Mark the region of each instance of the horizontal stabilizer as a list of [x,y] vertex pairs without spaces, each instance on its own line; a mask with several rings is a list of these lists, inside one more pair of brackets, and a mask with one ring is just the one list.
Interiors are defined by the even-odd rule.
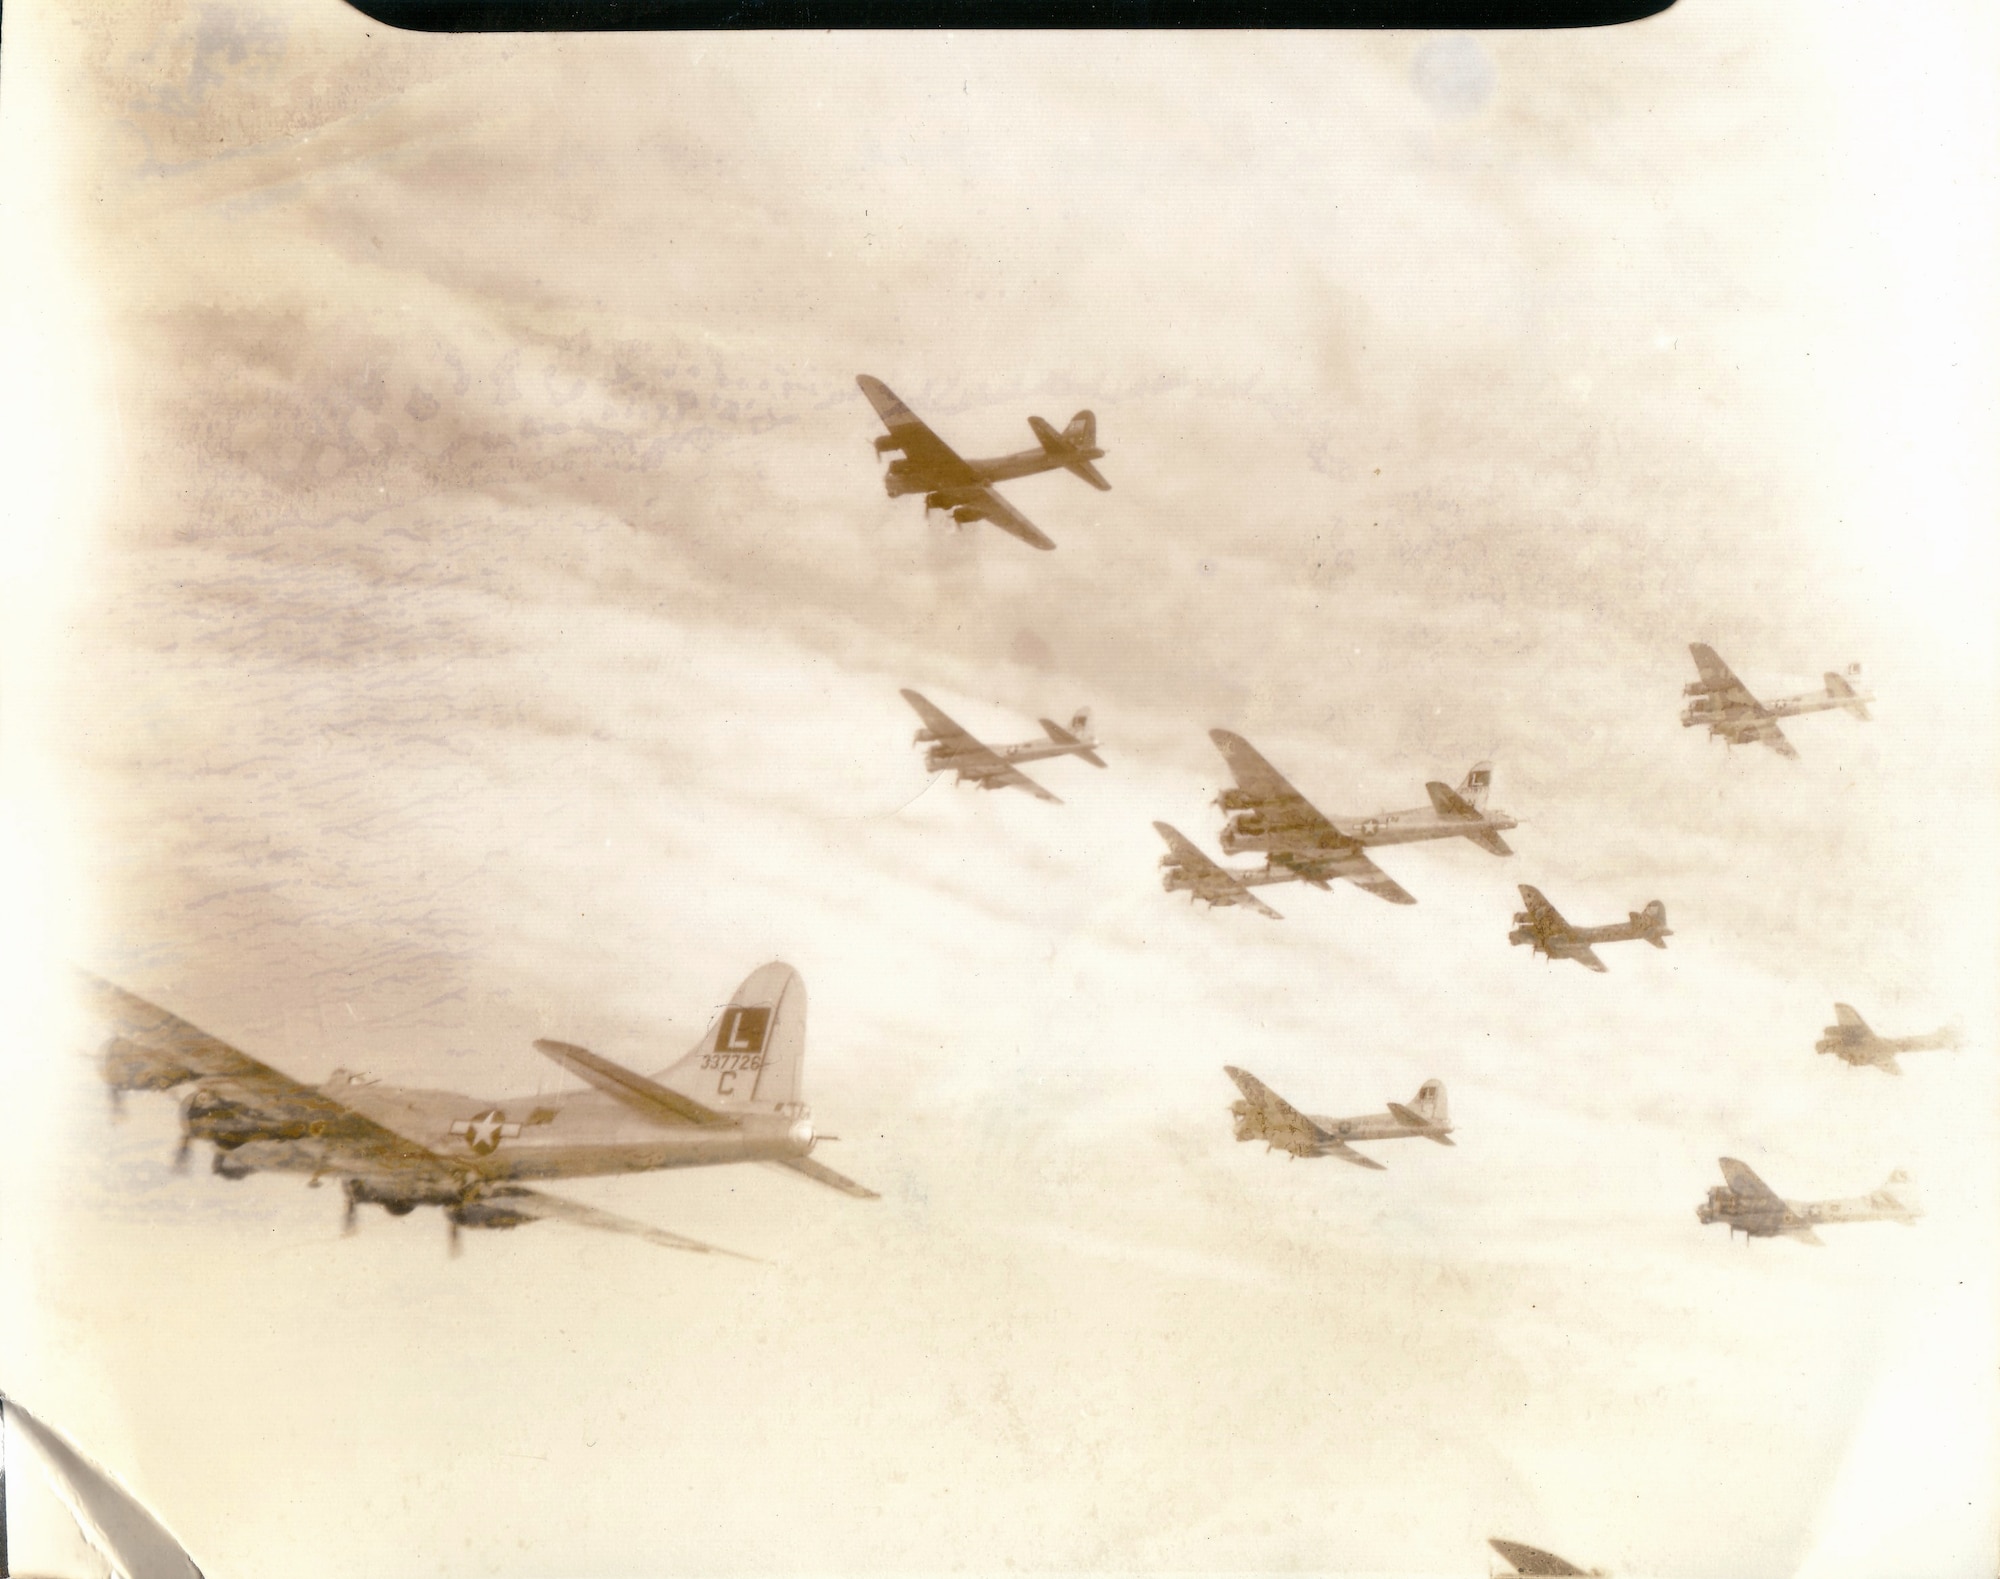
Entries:
[[1871,717],[1865,704],[1865,699],[1858,695],[1846,677],[1834,672],[1827,672],[1824,676],[1825,686],[1828,696],[1841,701],[1846,709],[1863,721],[1870,721]]
[[773,1159],[778,1165],[840,1192],[859,1199],[880,1199],[878,1193],[807,1157]]
[[1456,791],[1439,781],[1430,781],[1425,786],[1435,810],[1441,817],[1454,818],[1477,819],[1481,814],[1473,805]]
[[1464,836],[1481,848],[1495,855],[1504,857],[1513,855],[1514,851],[1497,832],[1490,829],[1482,829],[1467,832]]
[[704,1106],[682,1094],[575,1045],[549,1040],[537,1040],[533,1045],[539,1051],[595,1087],[656,1122],[675,1125],[690,1124],[704,1126],[734,1125],[737,1120]]
[[1387,1111],[1399,1122],[1427,1138],[1447,1146],[1455,1144],[1446,1133],[1409,1107],[1398,1102],[1391,1102],[1387,1104]]
[[1047,718],[1037,720],[1053,742],[1072,748],[1071,753],[1100,768],[1107,766],[1103,759],[1097,755],[1091,744],[1081,740],[1074,734]]
[[1066,431],[1060,434],[1043,417],[1031,416],[1028,423],[1049,457],[1100,491],[1110,491],[1111,485],[1093,465],[1091,457],[1095,449],[1095,419],[1092,413],[1085,411],[1077,414]]

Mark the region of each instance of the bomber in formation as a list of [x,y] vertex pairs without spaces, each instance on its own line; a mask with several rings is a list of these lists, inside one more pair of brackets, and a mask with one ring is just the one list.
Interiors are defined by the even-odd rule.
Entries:
[[1823,1245],[1813,1228],[1824,1224],[1891,1220],[1909,1226],[1922,1214],[1909,1196],[1910,1179],[1901,1169],[1891,1174],[1883,1187],[1864,1197],[1805,1202],[1788,1201],[1778,1196],[1744,1162],[1725,1156],[1718,1161],[1726,1184],[1712,1188],[1696,1213],[1703,1225],[1725,1222],[1732,1235],[1741,1230],[1748,1238],[1784,1236],[1815,1246]]
[[305,1085],[109,982],[88,981],[116,1034],[100,1055],[103,1077],[114,1094],[192,1087],[181,1103],[181,1166],[197,1139],[214,1146],[213,1172],[232,1180],[267,1171],[340,1178],[346,1199],[345,1228],[353,1230],[359,1205],[374,1204],[399,1217],[425,1205],[444,1210],[455,1250],[460,1229],[505,1229],[545,1219],[628,1234],[671,1248],[705,1253],[720,1248],[535,1189],[528,1182],[756,1161],[771,1163],[852,1196],[873,1199],[875,1194],[810,1157],[819,1138],[802,1093],[806,1003],[803,982],[790,966],[773,962],[746,977],[709,1031],[684,1058],[655,1075],[643,1075],[570,1043],[536,1041],[536,1049],[583,1082],[586,1089],[497,1100],[395,1085],[339,1070],[320,1086]]
[[1044,739],[994,746],[983,743],[918,692],[906,688],[899,693],[923,721],[912,742],[926,747],[925,768],[932,773],[952,771],[958,783],[970,782],[980,789],[1018,788],[1046,801],[1059,803],[1059,798],[1018,770],[1017,764],[1064,756],[1077,756],[1097,767],[1106,767],[1091,731],[1089,709],[1079,709],[1066,728],[1047,718],[1037,720],[1044,731]]
[[1915,1051],[1953,1049],[1961,1045],[1962,1033],[1955,1024],[1932,1032],[1897,1038],[1883,1037],[1872,1030],[1858,1012],[1846,1003],[1835,1003],[1836,1024],[1826,1027],[1816,1046],[1817,1053],[1834,1055],[1851,1066],[1876,1068],[1894,1076],[1903,1074],[1897,1055]]
[[1827,671],[1822,691],[1762,702],[1751,693],[1709,645],[1694,642],[1690,647],[1700,678],[1684,686],[1684,695],[1691,698],[1680,716],[1683,727],[1707,726],[1711,738],[1721,738],[1730,746],[1761,742],[1789,759],[1799,755],[1779,727],[1778,719],[1842,708],[1864,722],[1870,718],[1866,705],[1874,697],[1856,685],[1860,678],[1859,666],[1850,666],[1845,675]]
[[1351,1143],[1422,1137],[1440,1145],[1453,1146],[1445,1086],[1441,1080],[1426,1080],[1408,1106],[1391,1101],[1382,1113],[1343,1118],[1313,1116],[1302,1113],[1249,1071],[1225,1065],[1225,1072],[1243,1095],[1230,1106],[1237,1142],[1264,1140],[1268,1148],[1284,1151],[1295,1158],[1333,1157],[1367,1169],[1383,1170],[1385,1165],[1352,1149]]
[[984,519],[1039,550],[1052,550],[1057,545],[1000,495],[993,484],[1059,469],[1068,471],[1102,492],[1112,486],[1092,463],[1105,454],[1096,444],[1096,417],[1088,410],[1078,411],[1060,433],[1038,415],[1028,418],[1039,447],[992,458],[967,460],[958,455],[879,379],[863,373],[855,381],[889,431],[873,441],[878,456],[902,451],[884,473],[884,487],[890,498],[921,492],[926,512],[944,510],[961,526]]
[[1643,910],[1628,913],[1628,922],[1581,927],[1568,923],[1536,887],[1518,884],[1525,908],[1514,916],[1516,926],[1509,936],[1510,945],[1530,945],[1534,951],[1550,959],[1571,959],[1600,974],[1608,969],[1593,950],[1595,944],[1623,941],[1644,941],[1663,951],[1669,935],[1664,905],[1658,900],[1650,901]]

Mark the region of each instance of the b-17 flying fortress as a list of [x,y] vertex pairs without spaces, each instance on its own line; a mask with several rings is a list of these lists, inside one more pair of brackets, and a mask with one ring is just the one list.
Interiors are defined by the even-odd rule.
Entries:
[[1899,1054],[1927,1050],[1954,1049],[1961,1045],[1962,1033],[1956,1025],[1948,1026],[1932,1032],[1896,1038],[1882,1036],[1873,1031],[1855,1009],[1844,1003],[1835,1003],[1836,1024],[1826,1027],[1816,1046],[1817,1052],[1836,1056],[1851,1066],[1877,1068],[1888,1074],[1900,1076],[1903,1072],[1897,1058]]
[[534,1189],[525,1182],[757,1161],[769,1162],[852,1196],[872,1199],[875,1194],[811,1158],[818,1137],[802,1092],[806,1005],[803,983],[791,966],[772,962],[747,977],[711,1028],[684,1058],[655,1076],[642,1075],[569,1043],[537,1041],[535,1047],[592,1089],[498,1100],[396,1086],[339,1070],[319,1087],[305,1085],[106,981],[88,983],[116,1034],[100,1055],[103,1078],[114,1093],[193,1086],[181,1105],[181,1164],[197,1139],[214,1145],[213,1171],[231,1180],[266,1171],[341,1178],[350,1232],[364,1203],[401,1217],[423,1205],[444,1210],[455,1249],[460,1229],[504,1229],[546,1219],[628,1234],[671,1248],[707,1253],[719,1248]]
[[1306,1115],[1277,1094],[1255,1075],[1234,1066],[1225,1066],[1225,1072],[1243,1094],[1231,1107],[1236,1141],[1264,1140],[1269,1149],[1281,1150],[1296,1158],[1332,1157],[1370,1170],[1383,1170],[1385,1165],[1352,1149],[1350,1143],[1421,1137],[1446,1146],[1454,1145],[1444,1082],[1428,1079],[1408,1105],[1390,1102],[1383,1113],[1341,1118]]
[[1789,759],[1799,755],[1778,726],[1778,719],[1842,708],[1864,722],[1870,718],[1866,705],[1874,697],[1854,684],[1859,678],[1858,666],[1851,667],[1845,675],[1827,671],[1823,691],[1762,702],[1751,693],[1709,645],[1695,642],[1689,646],[1700,676],[1685,686],[1683,694],[1691,698],[1680,716],[1683,727],[1706,725],[1712,738],[1722,738],[1729,745],[1763,743]]
[[1672,935],[1666,925],[1665,907],[1656,899],[1640,911],[1629,912],[1628,922],[1579,927],[1568,922],[1536,887],[1518,884],[1525,908],[1514,916],[1516,926],[1509,936],[1510,945],[1531,945],[1533,951],[1551,959],[1571,959],[1600,974],[1608,970],[1591,945],[1619,941],[1644,941],[1659,949],[1665,949],[1665,938]]
[[889,497],[922,492],[926,511],[943,510],[962,526],[983,519],[1038,549],[1051,550],[1057,545],[998,493],[992,484],[1058,469],[1066,470],[1103,492],[1112,486],[1092,464],[1105,454],[1097,445],[1095,414],[1079,410],[1061,433],[1038,415],[1028,418],[1039,447],[992,458],[968,460],[955,453],[880,380],[863,373],[855,380],[889,431],[873,441],[878,456],[901,449],[901,457],[890,462],[883,477]]
[[1887,1220],[1911,1226],[1922,1214],[1907,1193],[1911,1181],[1901,1170],[1892,1173],[1882,1188],[1864,1197],[1805,1202],[1783,1200],[1742,1161],[1724,1156],[1718,1161],[1726,1183],[1712,1188],[1696,1214],[1704,1226],[1720,1221],[1749,1237],[1785,1236],[1810,1245],[1824,1245],[1813,1231],[1816,1225]]
[[1101,769],[1107,765],[1096,753],[1097,742],[1091,732],[1089,709],[1078,710],[1066,728],[1047,718],[1037,720],[1045,732],[1043,739],[996,746],[984,744],[918,692],[906,688],[899,693],[923,721],[912,743],[927,746],[925,765],[928,772],[954,772],[957,782],[970,782],[980,789],[1018,788],[1051,803],[1060,799],[1020,771],[1016,764],[1075,755]]

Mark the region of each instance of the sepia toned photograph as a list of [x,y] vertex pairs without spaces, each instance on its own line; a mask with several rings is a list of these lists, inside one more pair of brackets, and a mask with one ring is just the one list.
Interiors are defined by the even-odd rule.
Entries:
[[1557,31],[416,34],[330,0],[17,0],[0,49],[5,309],[5,1159],[0,1174],[5,1569],[48,1579],[1243,1574],[1674,1579],[1989,1579],[2000,1570],[2000,768],[1995,576],[2000,23],[1974,3],[1683,0],[1642,23]]

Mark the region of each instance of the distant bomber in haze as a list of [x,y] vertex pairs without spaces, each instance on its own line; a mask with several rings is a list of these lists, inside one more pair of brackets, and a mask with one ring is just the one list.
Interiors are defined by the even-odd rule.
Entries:
[[1283,1150],[1296,1158],[1334,1157],[1367,1169],[1384,1170],[1384,1165],[1352,1149],[1348,1143],[1419,1137],[1447,1146],[1453,1145],[1444,1083],[1434,1079],[1425,1082],[1409,1106],[1391,1102],[1384,1113],[1348,1118],[1315,1117],[1301,1113],[1249,1072],[1230,1065],[1224,1070],[1243,1094],[1231,1107],[1236,1141],[1264,1140],[1271,1149]]
[[1500,1579],[1570,1579],[1607,1579],[1603,1569],[1584,1570],[1553,1554],[1525,1544],[1496,1538],[1489,1538],[1489,1543],[1511,1567]]
[[1874,697],[1864,689],[1857,689],[1860,666],[1850,666],[1845,675],[1826,672],[1824,691],[1760,703],[1710,647],[1697,642],[1689,647],[1701,677],[1684,687],[1684,695],[1692,698],[1680,716],[1684,728],[1707,724],[1710,736],[1723,738],[1728,745],[1762,742],[1789,759],[1798,754],[1778,727],[1779,718],[1843,708],[1865,722],[1870,718],[1866,705]]
[[1515,928],[1509,935],[1510,945],[1532,945],[1534,951],[1552,959],[1572,959],[1601,974],[1608,969],[1590,945],[1620,941],[1642,940],[1664,950],[1666,937],[1673,935],[1667,927],[1665,907],[1657,900],[1649,902],[1643,911],[1628,912],[1629,922],[1581,928],[1569,924],[1537,888],[1526,884],[1517,885],[1527,908],[1514,914]]
[[1274,917],[1278,914],[1249,892],[1250,886],[1298,880],[1324,890],[1338,877],[1396,904],[1413,904],[1416,900],[1366,856],[1367,847],[1462,837],[1499,856],[1513,854],[1499,834],[1518,825],[1510,815],[1484,808],[1493,767],[1485,762],[1474,765],[1456,791],[1436,780],[1427,784],[1430,806],[1371,815],[1330,817],[1315,808],[1245,740],[1227,729],[1209,732],[1237,782],[1219,793],[1216,803],[1227,814],[1220,841],[1226,855],[1262,850],[1266,858],[1263,869],[1233,870],[1217,865],[1168,824],[1154,824],[1169,847],[1162,882],[1168,892],[1187,891],[1211,905],[1242,904]]
[[1887,1220],[1910,1225],[1922,1214],[1906,1194],[1910,1181],[1901,1170],[1892,1173],[1884,1186],[1868,1196],[1815,1202],[1792,1202],[1779,1198],[1744,1162],[1728,1157],[1718,1159],[1726,1184],[1711,1189],[1705,1201],[1697,1209],[1698,1220],[1705,1225],[1721,1221],[1752,1238],[1783,1235],[1814,1246],[1824,1245],[1813,1231],[1817,1224]]
[[1097,445],[1094,413],[1079,410],[1060,434],[1039,415],[1028,418],[1039,447],[993,458],[966,460],[954,452],[881,381],[863,373],[855,380],[889,431],[873,441],[878,456],[900,449],[903,456],[890,462],[883,479],[889,497],[922,492],[926,511],[945,510],[962,526],[983,519],[1039,549],[1051,550],[1057,545],[998,494],[991,484],[1065,468],[1100,491],[1111,486],[1092,463],[1105,454]]
[[1955,1024],[1930,1033],[1899,1038],[1884,1037],[1874,1032],[1850,1005],[1835,1003],[1836,1025],[1827,1026],[1815,1049],[1822,1054],[1832,1054],[1853,1066],[1873,1066],[1893,1075],[1903,1074],[1896,1055],[1914,1051],[1958,1048],[1963,1034]]
[[809,1157],[819,1137],[801,1093],[806,1003],[802,979],[789,965],[773,962],[751,973],[692,1052],[656,1076],[641,1075],[570,1043],[536,1041],[535,1048],[594,1089],[495,1100],[391,1085],[339,1070],[317,1088],[296,1081],[109,982],[87,980],[116,1034],[101,1052],[101,1074],[114,1093],[193,1086],[181,1105],[180,1167],[197,1139],[214,1145],[213,1172],[234,1180],[262,1170],[339,1177],[346,1197],[345,1229],[352,1232],[360,1204],[374,1204],[399,1217],[425,1205],[444,1209],[456,1251],[460,1228],[504,1229],[543,1219],[630,1234],[667,1247],[706,1253],[718,1248],[532,1188],[525,1182],[765,1160],[854,1197],[875,1198],[872,1192]]
[[1107,765],[1097,753],[1088,708],[1078,710],[1066,728],[1046,718],[1038,720],[1046,734],[1043,739],[998,746],[985,745],[919,693],[905,688],[900,694],[924,722],[912,743],[928,746],[924,767],[932,773],[952,771],[958,782],[973,782],[979,789],[1020,788],[1045,801],[1060,803],[1059,798],[1018,770],[1013,764],[1075,755],[1101,769]]

